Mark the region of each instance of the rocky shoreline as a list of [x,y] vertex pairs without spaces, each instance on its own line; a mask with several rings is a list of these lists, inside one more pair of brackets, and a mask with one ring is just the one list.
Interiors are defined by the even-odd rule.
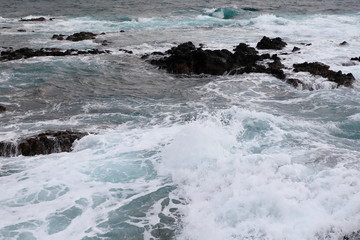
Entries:
[[[234,48],[232,52],[226,49],[213,50],[203,49],[203,46],[196,47],[192,42],[183,43],[164,52],[154,52],[142,56],[141,58],[160,69],[163,69],[172,74],[181,74],[238,75],[248,73],[258,73],[271,75],[295,87],[300,87],[303,89],[313,90],[313,88],[292,75],[298,72],[306,72],[314,76],[319,76],[326,79],[330,82],[336,83],[336,87],[351,87],[356,78],[350,73],[344,74],[340,71],[336,72],[330,69],[330,67],[320,62],[306,62],[285,66],[282,62],[283,59],[279,56],[297,53],[300,51],[300,47],[294,46],[291,52],[275,52],[274,54],[266,53],[260,54],[258,50],[269,50],[276,51],[283,50],[288,44],[279,37],[275,38],[271,38],[264,36],[257,44],[255,49],[244,43],[240,43]],[[23,138],[13,142],[0,142],[0,156],[8,157],[20,155],[27,156],[32,156],[40,154],[48,154],[65,151],[70,151],[74,141],[84,137],[86,133],[67,131],[50,131],[27,138]],[[0,52],[0,61],[3,62],[36,57],[51,56],[71,56],[93,54],[110,54],[112,51],[95,49],[86,50],[70,49],[64,50],[57,48],[43,48],[39,49],[23,48],[15,50],[10,47]],[[70,35],[53,35],[52,39],[74,41],[93,40],[99,35],[105,35],[105,33],[97,34],[89,32],[81,32]],[[45,21],[45,18],[36,18],[34,19],[22,19],[19,21]],[[0,113],[4,113],[7,109],[3,106],[0,106]],[[132,55],[132,52],[125,49],[118,50]],[[351,58],[352,61],[360,61],[359,58]],[[303,44],[306,46],[312,45],[310,44]]]

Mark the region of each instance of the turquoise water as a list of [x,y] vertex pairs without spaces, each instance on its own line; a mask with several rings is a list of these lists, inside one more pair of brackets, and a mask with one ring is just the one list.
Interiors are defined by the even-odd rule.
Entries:
[[[0,239],[184,239],[188,240],[217,239],[286,239],[290,240],[338,239],[359,229],[360,219],[360,104],[360,64],[349,59],[360,56],[359,2],[351,1],[201,1],[193,2],[89,1],[21,1],[0,3],[0,47],[49,47],[85,49],[94,48],[111,50],[111,54],[85,56],[43,57],[0,63],[0,105],[6,106],[8,111],[0,115],[0,139],[9,141],[48,130],[80,130],[91,134],[74,143],[74,152],[30,157],[0,158]],[[263,36],[282,37],[289,45],[278,53],[287,68],[286,72],[312,86],[314,91],[295,88],[271,76],[263,74],[249,74],[233,76],[174,75],[158,69],[141,59],[142,55],[157,51],[164,51],[183,42],[191,41],[208,49],[232,49],[241,42],[254,46]],[[335,71],[351,72],[357,80],[352,88],[335,88],[321,78],[304,73],[293,73],[290,69],[293,63],[319,61],[329,65]],[[72,42],[51,40],[52,34],[70,34],[81,31],[106,32],[92,41]],[[53,17],[53,21],[37,22],[19,22],[19,18],[29,18],[38,16]],[[290,53],[294,46],[301,47],[300,53]],[[103,39],[109,41],[107,46],[101,45]],[[119,48],[134,52],[129,55]],[[339,46],[345,40],[349,45]]]

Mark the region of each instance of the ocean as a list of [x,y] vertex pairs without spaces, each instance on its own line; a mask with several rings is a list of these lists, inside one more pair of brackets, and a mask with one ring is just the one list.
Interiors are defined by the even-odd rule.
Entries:
[[[360,0],[225,1],[115,0],[1,0],[0,5],[0,50],[25,48],[93,49],[110,50],[110,54],[38,57],[0,62],[0,104],[8,109],[0,115],[0,141],[10,141],[48,131],[72,130],[90,133],[73,144],[73,151],[47,155],[0,157],[0,239],[37,240],[138,240],[142,239],[215,240],[330,240],[359,239],[360,215],[360,62],[350,59],[360,57]],[[288,45],[282,50],[257,50],[262,53],[278,53],[287,73],[310,85],[312,90],[297,88],[268,74],[252,73],[238,75],[172,74],[149,63],[141,56],[155,52],[162,52],[188,41],[207,50],[226,49],[230,51],[241,42],[255,47],[263,36],[282,38]],[[324,78],[303,72],[292,73],[291,65],[304,62],[320,62],[330,66],[331,70],[352,73],[356,80],[351,87],[335,87]],[[101,34],[94,39],[75,42],[51,39],[54,34],[68,35],[83,31]],[[46,21],[18,21],[45,16]],[[298,52],[292,52],[293,47],[301,48]]]

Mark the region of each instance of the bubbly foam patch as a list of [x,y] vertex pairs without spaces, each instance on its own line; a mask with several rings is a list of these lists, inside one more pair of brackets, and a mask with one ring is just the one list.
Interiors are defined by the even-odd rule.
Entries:
[[[174,137],[170,144],[165,146],[161,153],[162,163],[159,167],[161,173],[169,173],[174,181],[179,187],[178,193],[188,199],[188,205],[182,207],[184,227],[180,239],[321,239],[326,238],[335,239],[356,228],[359,217],[360,206],[357,200],[360,195],[359,179],[360,171],[352,167],[359,155],[356,151],[348,155],[345,150],[324,142],[318,143],[319,133],[316,129],[321,126],[308,127],[301,122],[288,120],[266,114],[237,110],[228,114],[232,117],[222,117],[197,121],[184,126]],[[337,162],[330,169],[328,158],[339,158],[342,154],[346,154],[346,158]]]

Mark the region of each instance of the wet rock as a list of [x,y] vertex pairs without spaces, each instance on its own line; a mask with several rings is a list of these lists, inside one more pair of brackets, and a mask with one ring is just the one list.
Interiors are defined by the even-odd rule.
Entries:
[[360,61],[360,57],[354,57],[356,58],[351,58],[352,61]]
[[120,49],[118,50],[126,53],[129,54],[133,54],[133,52],[129,50],[124,49]]
[[63,152],[71,152],[74,141],[80,139],[88,134],[87,133],[68,131],[47,131],[49,132],[42,133],[32,137],[26,138],[21,139],[15,142],[0,142],[0,156],[8,157],[20,155],[27,156],[32,156],[42,154],[47,154]]
[[59,34],[54,34],[52,37],[52,39],[60,40],[64,40],[64,39],[66,36],[67,35]]
[[256,48],[259,49],[267,49],[280,50],[284,48],[287,44],[279,37],[271,39],[265,36],[264,36],[257,45]]
[[101,43],[102,46],[106,46],[109,45],[110,42],[106,41],[108,40],[103,40]]
[[41,21],[45,21],[47,20],[43,17],[39,17],[39,18],[24,19],[22,19],[18,20],[24,22],[34,21],[37,22]]
[[338,45],[343,46],[345,46],[349,45],[348,42],[344,41]]
[[314,90],[312,86],[308,86],[308,85],[303,83],[301,80],[292,78],[288,78],[290,79],[286,79],[285,82],[295,87],[295,88],[302,87],[300,88],[304,90],[308,90],[313,91]]
[[[258,52],[255,48],[251,47],[244,43],[240,43],[239,45],[234,48],[234,53],[232,57],[233,59],[234,64],[241,66],[248,66],[253,65],[257,62],[256,61],[260,60],[260,55],[259,57]],[[270,57],[270,55],[266,55],[266,57]]]
[[292,50],[292,52],[297,52],[301,50],[301,49],[295,46]]
[[175,231],[171,229],[165,228],[158,228],[160,229],[156,229],[151,231],[151,235],[156,238],[162,239],[166,240],[164,239],[172,239],[175,235]]
[[[280,79],[285,79],[285,75],[281,68],[284,67],[277,55],[263,54],[258,56],[258,51],[254,48],[249,46],[245,43],[241,43],[233,49],[234,53],[232,53],[226,49],[218,50],[205,50],[201,48],[197,48],[190,42],[186,42],[165,52],[165,54],[170,54],[170,56],[151,60],[150,63],[166,70],[171,73],[180,74],[189,74],[193,73],[198,74],[222,75],[228,73],[231,75],[249,73],[263,73],[270,74]],[[268,64],[268,67],[259,63],[266,59],[274,61]],[[148,54],[142,58],[149,58]],[[159,56],[162,54],[155,54]]]
[[329,66],[319,62],[313,62],[311,63],[306,62],[299,64],[295,64],[293,65],[295,73],[296,72],[308,72],[314,75],[322,76],[322,77],[326,78],[330,81],[337,83],[337,87],[342,86],[350,87],[355,80],[354,76],[350,73],[346,74],[344,74],[340,71],[336,72],[329,69],[330,68]]
[[231,60],[232,54],[229,50],[204,50],[200,48],[197,49],[191,42],[187,42],[179,45],[165,52],[165,53],[170,55],[169,57],[165,57],[161,59],[151,61],[151,64],[157,65],[161,68],[165,68],[168,72],[178,74],[191,74],[189,73],[202,74],[221,75],[230,70],[232,66]]
[[91,32],[78,32],[80,33],[75,33],[71,35],[69,35],[66,39],[66,40],[71,41],[79,41],[95,39],[95,37],[98,35]]
[[311,46],[313,44],[311,43],[299,43],[302,45],[307,46]]
[[[77,42],[77,41],[90,40],[94,39],[99,35],[91,32],[78,32],[80,33],[75,33],[71,35],[55,34],[52,37],[52,39],[61,40],[65,40]],[[101,33],[100,35],[105,35],[105,33]],[[105,39],[102,43],[107,42]]]
[[0,52],[0,61],[8,61],[21,59],[25,59],[34,57],[51,56],[61,56],[78,55],[95,54],[100,54],[107,53],[111,52],[106,50],[104,51],[96,49],[85,50],[69,49],[64,51],[57,48],[46,48],[38,49],[22,48],[16,50],[10,49],[3,51]]
[[176,220],[174,218],[164,215],[166,214],[160,213],[158,215],[159,219],[160,217],[160,222],[165,224],[168,225],[174,224]]
[[6,111],[7,110],[5,106],[0,105],[0,113],[2,113]]
[[16,31],[21,32],[26,32],[26,30],[24,29],[19,29]]

